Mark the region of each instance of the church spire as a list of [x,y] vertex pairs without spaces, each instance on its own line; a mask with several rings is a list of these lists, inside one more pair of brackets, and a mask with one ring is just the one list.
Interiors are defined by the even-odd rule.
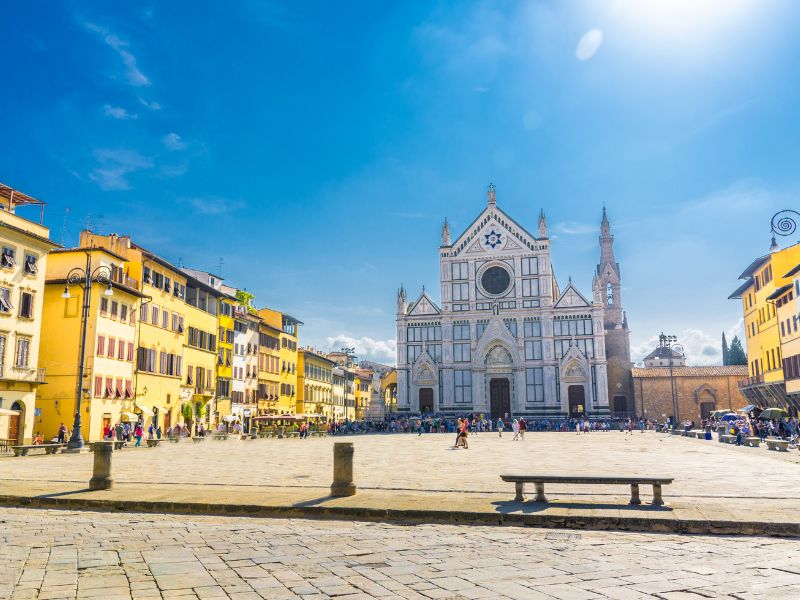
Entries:
[[489,183],[487,194],[488,200],[488,206],[492,206],[496,205],[496,187],[493,183]]
[[406,291],[402,283],[397,294],[397,313],[405,315],[407,311],[407,300]]
[[540,209],[540,212],[538,220],[538,228],[539,238],[548,238],[546,218],[543,209]]
[[616,262],[613,249],[613,236],[611,232],[610,224],[607,215],[605,206],[603,206],[601,225],[601,234],[599,239],[601,250],[601,255],[600,264],[602,265],[610,261],[614,266]]
[[450,246],[451,244],[450,227],[446,216],[444,222],[442,226],[442,246]]

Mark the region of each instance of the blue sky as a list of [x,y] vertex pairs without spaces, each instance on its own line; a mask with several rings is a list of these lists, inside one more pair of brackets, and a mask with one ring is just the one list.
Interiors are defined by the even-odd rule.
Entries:
[[393,363],[395,291],[402,281],[414,297],[423,286],[438,291],[438,248],[441,220],[448,216],[456,235],[483,208],[487,183],[497,184],[498,205],[531,230],[542,207],[551,225],[555,269],[562,283],[570,276],[587,294],[598,253],[597,232],[603,203],[612,219],[635,355],[640,358],[661,330],[679,335],[694,363],[718,362],[720,332],[741,332],[739,303],[727,300],[743,267],[769,247],[769,219],[777,209],[800,206],[800,69],[800,4],[773,0],[670,0],[603,2],[194,2],[124,3],[32,1],[6,1],[0,8],[5,28],[0,44],[3,92],[0,96],[0,180],[47,202],[46,219],[55,239],[72,245],[89,218],[96,230],[126,234],[172,261],[216,272],[221,257],[225,279],[256,294],[258,303],[291,312],[305,322],[301,342],[325,348],[353,345],[370,358]]

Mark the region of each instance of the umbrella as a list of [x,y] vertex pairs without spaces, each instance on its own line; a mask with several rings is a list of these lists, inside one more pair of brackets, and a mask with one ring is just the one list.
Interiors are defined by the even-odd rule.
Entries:
[[774,419],[780,419],[788,416],[787,411],[781,408],[767,408],[759,415],[759,419],[765,419],[769,420]]
[[738,415],[734,413],[729,413],[724,415],[720,418],[723,420],[730,421],[735,421],[740,419],[741,417]]
[[715,418],[719,418],[725,415],[729,414],[733,414],[731,410],[726,409],[722,409],[720,410],[716,410],[711,413],[711,416]]

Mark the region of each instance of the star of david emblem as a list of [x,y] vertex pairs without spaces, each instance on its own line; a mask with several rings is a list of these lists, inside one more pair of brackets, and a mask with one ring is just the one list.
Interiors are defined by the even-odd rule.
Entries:
[[501,243],[501,233],[496,232],[495,230],[491,230],[489,234],[485,234],[485,245],[489,246],[493,249]]

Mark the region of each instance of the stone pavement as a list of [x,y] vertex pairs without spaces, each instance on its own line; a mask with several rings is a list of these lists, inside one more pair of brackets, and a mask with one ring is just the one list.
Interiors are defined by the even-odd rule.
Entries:
[[[86,501],[131,502],[127,510],[149,510],[146,501],[198,503],[190,512],[216,512],[220,505],[248,505],[284,508],[289,516],[315,511],[352,518],[383,518],[388,510],[402,510],[401,519],[414,512],[437,511],[444,516],[425,521],[470,520],[470,515],[480,515],[483,522],[511,522],[512,517],[530,524],[623,529],[622,522],[642,522],[628,529],[665,531],[775,533],[800,531],[796,484],[800,467],[800,451],[781,453],[653,433],[600,432],[580,435],[569,433],[528,433],[523,443],[488,433],[470,436],[470,450],[453,450],[451,435],[367,435],[330,438],[206,441],[198,445],[187,441],[153,448],[129,448],[113,453],[115,489],[95,493],[85,490],[91,473],[91,454],[0,458],[0,495],[10,497],[45,497],[37,502],[84,502],[73,506],[95,506]],[[663,490],[669,508],[659,509],[645,504],[638,508],[627,506],[629,490],[624,486],[548,486],[549,505],[513,502],[513,486],[499,480],[500,473],[517,471],[550,473],[671,475],[676,482]],[[327,497],[332,475],[332,445],[336,440],[355,443],[355,477],[359,492],[353,498],[333,499]],[[736,529],[735,524],[745,522],[763,527]],[[649,502],[650,489],[642,487],[643,502]],[[173,510],[169,505],[151,507],[158,512]],[[279,513],[253,511],[266,517]]]
[[81,598],[102,600],[211,599],[253,600],[294,598],[355,600],[368,598],[529,599],[656,598],[670,600],[713,598],[796,599],[800,588],[800,541],[773,538],[688,536],[442,525],[403,526],[373,523],[102,513],[17,509],[4,509],[0,517],[0,598],[53,600]]

